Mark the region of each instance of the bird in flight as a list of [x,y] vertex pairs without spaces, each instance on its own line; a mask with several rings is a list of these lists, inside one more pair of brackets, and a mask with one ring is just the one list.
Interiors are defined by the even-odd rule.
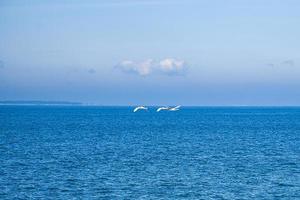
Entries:
[[148,108],[143,106],[140,106],[136,107],[133,111],[133,112],[137,112],[139,110],[148,110]]
[[180,105],[169,109],[169,111],[178,111],[181,106]]
[[162,110],[169,110],[169,107],[159,107],[157,110],[157,112],[160,112]]

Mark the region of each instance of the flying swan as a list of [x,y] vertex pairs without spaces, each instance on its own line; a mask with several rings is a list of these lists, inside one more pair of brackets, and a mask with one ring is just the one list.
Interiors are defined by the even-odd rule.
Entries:
[[157,112],[160,112],[162,110],[169,110],[169,107],[159,107],[157,110]]
[[181,106],[180,105],[169,109],[169,111],[178,111]]
[[148,108],[143,106],[140,106],[136,107],[133,111],[133,112],[137,112],[139,110],[147,110]]

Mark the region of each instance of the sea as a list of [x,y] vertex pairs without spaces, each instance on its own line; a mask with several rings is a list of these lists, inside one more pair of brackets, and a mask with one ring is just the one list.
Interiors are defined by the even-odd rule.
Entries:
[[177,112],[166,111],[156,112],[156,107],[150,107],[148,111],[133,112],[133,107],[69,106],[31,106],[1,105],[0,110],[0,199],[108,199],[173,199],[226,199],[230,200],[239,199],[243,200],[258,199],[300,199],[300,107],[183,107]]

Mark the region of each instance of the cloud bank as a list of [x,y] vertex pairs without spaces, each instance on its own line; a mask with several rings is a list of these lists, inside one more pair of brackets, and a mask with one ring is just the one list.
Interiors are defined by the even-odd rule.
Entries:
[[186,73],[187,69],[187,65],[185,61],[172,58],[166,58],[159,61],[155,61],[152,59],[148,59],[141,62],[136,62],[129,60],[125,60],[116,65],[115,67],[123,72],[136,74],[141,76],[145,76],[156,73],[158,74],[167,75],[183,75]]

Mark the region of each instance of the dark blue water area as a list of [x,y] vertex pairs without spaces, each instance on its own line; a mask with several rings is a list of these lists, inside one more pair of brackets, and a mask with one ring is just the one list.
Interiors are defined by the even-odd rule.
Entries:
[[300,199],[300,107],[184,107],[176,112],[156,112],[154,107],[134,114],[131,107],[55,106],[0,106],[0,199]]

